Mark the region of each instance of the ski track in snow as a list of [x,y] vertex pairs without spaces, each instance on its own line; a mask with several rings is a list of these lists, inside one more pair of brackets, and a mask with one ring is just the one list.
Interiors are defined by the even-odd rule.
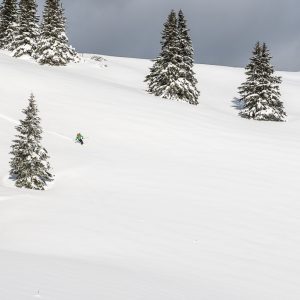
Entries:
[[2,119],[7,121],[11,123],[18,124],[18,121],[15,120],[2,114],[0,114],[0,118],[2,118]]
[[[53,135],[66,140],[73,141],[75,141],[72,138],[65,136],[56,132],[51,131],[47,130],[45,132],[49,134]],[[8,117],[2,114],[0,114],[0,118],[2,118],[2,119],[14,124],[18,124],[19,122],[10,117]]]
[[45,131],[48,133],[54,135],[63,139],[68,140],[74,142],[74,139],[71,138],[63,135],[56,132],[50,131]]

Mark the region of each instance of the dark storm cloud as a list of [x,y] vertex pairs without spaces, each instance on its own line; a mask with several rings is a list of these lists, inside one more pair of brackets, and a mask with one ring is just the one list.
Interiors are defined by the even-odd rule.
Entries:
[[[151,0],[63,0],[68,20],[68,34],[71,42],[79,51],[131,57],[152,58],[158,54],[159,50],[160,33],[167,15],[172,8],[177,10],[181,8],[187,17],[194,45],[196,62],[234,66],[242,66],[247,62],[254,44],[258,40],[267,42],[274,58],[273,62],[278,69],[300,70],[300,60],[298,54],[300,50],[300,19],[299,15],[300,7],[300,0]],[[44,2],[39,0],[40,9]]]

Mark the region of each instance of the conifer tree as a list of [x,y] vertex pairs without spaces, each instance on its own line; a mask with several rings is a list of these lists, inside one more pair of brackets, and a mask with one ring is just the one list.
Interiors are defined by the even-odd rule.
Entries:
[[197,81],[192,70],[193,64],[193,50],[191,41],[182,11],[178,15],[178,19],[174,10],[172,10],[167,19],[162,34],[161,47],[161,52],[150,69],[150,74],[146,76],[146,81],[148,84],[148,92],[164,98],[187,101],[191,104],[198,105],[198,100],[199,92],[196,87]]
[[2,4],[1,14],[0,25],[0,48],[5,49],[9,49],[17,33],[18,25],[17,5],[17,1],[15,0],[4,0]]
[[194,50],[192,45],[192,41],[189,34],[189,30],[187,27],[186,20],[181,9],[178,14],[178,29],[180,49],[180,56],[181,60],[180,63],[180,77],[183,78],[183,82],[181,92],[179,98],[189,102],[191,104],[197,105],[198,103],[199,92],[196,86],[198,82],[196,78],[195,79],[195,74],[193,70],[194,60]]
[[243,104],[243,108],[240,113],[242,117],[256,120],[275,121],[284,121],[286,116],[284,111],[283,104],[280,100],[280,95],[279,85],[281,82],[281,77],[275,76],[274,73],[274,67],[270,64],[271,58],[270,53],[265,43],[262,45],[258,42],[254,49],[252,59],[251,57],[250,62],[246,67],[247,80],[240,86],[239,91]]
[[179,65],[180,57],[178,35],[177,18],[176,14],[174,10],[172,10],[168,17],[163,30],[162,35],[161,46],[162,46],[160,54],[155,61],[154,64],[150,70],[150,74],[146,78],[146,82],[148,82],[148,92],[153,94],[157,96],[162,96],[163,98],[174,99],[178,99],[181,82],[178,82],[179,76]]
[[13,56],[20,57],[24,55],[28,55],[32,57],[34,56],[35,50],[39,35],[39,30],[37,12],[37,5],[35,0],[20,0],[19,5],[19,21],[17,35],[15,39],[10,48],[13,52]]
[[37,105],[33,94],[30,95],[28,107],[22,111],[25,115],[25,119],[20,121],[20,125],[16,127],[18,134],[13,142],[11,154],[12,154],[12,158],[10,162],[11,169],[10,174],[15,180],[16,187],[39,190],[43,190],[49,181],[51,181],[53,177],[50,172],[50,165],[48,161],[49,157],[47,151],[41,145],[41,138],[42,130],[40,124],[40,120],[38,113]]
[[[2,27],[3,23],[2,22],[2,18],[3,10],[4,0],[3,0],[0,5],[0,39],[2,35]],[[1,43],[1,39],[0,41]]]
[[37,46],[36,53],[36,57],[37,61],[41,64],[46,64],[56,66],[63,66],[73,61],[79,61],[79,57],[75,50],[68,43],[68,39],[65,30],[66,19],[64,15],[64,11],[60,2],[60,0],[46,0],[45,6],[43,14],[43,21],[41,27],[41,31],[39,40]]

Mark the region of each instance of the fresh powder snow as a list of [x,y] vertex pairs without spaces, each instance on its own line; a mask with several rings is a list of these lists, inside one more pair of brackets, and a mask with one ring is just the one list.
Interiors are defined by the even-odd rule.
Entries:
[[[86,54],[79,63],[61,67],[42,66],[29,59],[14,59],[5,51],[0,51],[0,141],[0,300],[7,300],[200,300],[300,300],[300,134],[300,73],[278,72],[282,79],[282,98],[288,117],[287,122],[264,122],[240,118],[235,99],[238,95],[238,86],[245,80],[244,69],[215,66],[196,65],[195,70],[201,95],[198,106],[153,96],[146,92],[147,86],[144,80],[153,62],[146,60],[103,56],[106,67]],[[30,93],[34,93],[39,108],[43,133],[43,144],[48,151],[55,179],[44,192],[17,189],[9,178],[10,147],[16,133],[15,126],[23,116],[22,109],[26,107]],[[80,131],[85,138],[85,145],[75,144],[75,137]]]

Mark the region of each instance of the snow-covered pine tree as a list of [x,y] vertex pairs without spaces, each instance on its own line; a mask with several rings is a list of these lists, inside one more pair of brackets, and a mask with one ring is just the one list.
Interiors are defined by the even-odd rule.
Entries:
[[36,57],[37,61],[41,64],[46,64],[56,66],[63,66],[73,61],[77,62],[80,60],[78,55],[74,49],[68,43],[68,39],[65,30],[66,19],[64,15],[64,11],[60,2],[60,0],[46,0],[45,6],[43,14],[43,21],[41,27],[41,31],[39,40],[37,46],[36,53]]
[[12,158],[10,162],[11,169],[10,174],[15,180],[16,187],[39,190],[43,190],[49,181],[51,181],[53,177],[50,172],[50,165],[48,161],[49,157],[47,151],[41,145],[41,138],[42,130],[40,124],[40,119],[38,115],[38,110],[34,95],[31,94],[28,107],[22,111],[25,115],[25,119],[20,121],[20,125],[16,127],[18,134],[13,142],[11,154],[12,154]]
[[9,49],[17,33],[18,27],[17,1],[15,0],[3,0],[1,12],[0,27],[0,48],[5,49]]
[[179,68],[180,56],[179,42],[178,33],[177,18],[176,14],[174,10],[172,10],[168,17],[163,30],[162,35],[161,46],[162,46],[160,55],[156,59],[153,65],[150,69],[150,74],[146,76],[145,80],[148,84],[148,92],[153,94],[157,96],[162,96],[163,98],[174,99],[178,100],[181,93],[182,87],[182,82],[179,76],[180,72]]
[[196,87],[197,81],[194,75],[193,69],[193,64],[194,60],[193,55],[194,54],[191,39],[188,33],[188,31],[183,13],[180,11],[178,15],[178,19],[174,10],[172,10],[167,19],[162,34],[161,46],[162,46],[160,54],[156,59],[153,65],[150,69],[150,74],[146,76],[145,80],[148,84],[148,92],[160,97],[171,99],[187,101],[191,104],[197,105],[198,103],[199,92]]
[[196,86],[198,82],[196,78],[195,79],[195,74],[193,70],[194,60],[194,51],[191,38],[189,34],[189,30],[186,23],[187,23],[182,10],[180,10],[178,14],[178,29],[180,48],[180,59],[181,57],[180,66],[180,77],[183,81],[182,87],[179,95],[177,96],[181,99],[189,102],[190,104],[197,105],[198,103],[199,92]]
[[0,5],[0,49],[3,49],[3,42],[4,32],[5,32],[9,22],[5,21],[5,16],[4,18],[5,13],[4,6],[6,2],[7,1],[3,0],[2,1]]
[[275,121],[284,121],[286,116],[283,106],[283,104],[280,100],[280,94],[279,85],[281,82],[281,77],[275,76],[274,73],[274,68],[271,64],[271,58],[270,53],[265,43],[262,46],[258,41],[253,51],[253,55],[249,63],[246,67],[246,73],[247,79],[239,88],[239,92],[241,96],[241,101],[243,101],[243,108],[240,113],[242,117],[256,120]]
[[[2,18],[3,5],[3,3],[4,5],[3,0],[0,4],[0,28],[1,30]],[[0,35],[1,37],[1,33],[0,31]]]
[[39,30],[37,12],[37,5],[35,0],[20,0],[19,5],[19,16],[18,33],[15,39],[10,48],[13,52],[13,56],[20,57],[26,55],[33,57],[34,55],[39,35]]

